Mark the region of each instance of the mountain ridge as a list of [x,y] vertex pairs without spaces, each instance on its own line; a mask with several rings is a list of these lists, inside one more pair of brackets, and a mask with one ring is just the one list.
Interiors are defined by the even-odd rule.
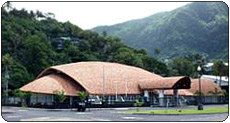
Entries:
[[163,59],[168,59],[186,55],[193,53],[197,53],[202,54],[209,59],[227,59],[228,57],[228,38],[228,7],[222,2],[194,2],[168,12],[160,12],[144,18],[128,21],[110,26],[101,26],[91,29],[100,33],[106,31],[108,35],[118,36],[123,40],[125,44],[135,48],[145,48],[150,56],[154,56],[154,49],[160,49],[161,53],[158,55]]

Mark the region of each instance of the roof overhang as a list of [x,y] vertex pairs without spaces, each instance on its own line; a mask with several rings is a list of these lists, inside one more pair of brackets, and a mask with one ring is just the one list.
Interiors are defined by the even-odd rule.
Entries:
[[171,89],[190,89],[191,85],[191,81],[189,77],[185,77],[181,76],[183,77],[168,77],[157,80],[145,80],[139,83],[139,86],[141,90],[145,90],[162,89],[166,89],[164,90]]
[[37,79],[32,82],[29,83],[21,88],[20,89],[21,91],[28,92],[36,93],[49,94],[54,94],[54,91],[58,90],[59,91],[63,91],[65,92],[64,95],[69,96],[76,96],[78,91],[84,91],[84,87],[83,89],[80,85],[78,85],[69,78],[55,74],[50,74]]

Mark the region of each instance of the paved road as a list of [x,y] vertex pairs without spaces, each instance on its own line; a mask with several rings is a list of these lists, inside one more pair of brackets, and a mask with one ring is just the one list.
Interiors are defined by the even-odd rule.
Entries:
[[[88,110],[85,112],[78,112],[75,110],[66,109],[60,110],[43,109],[33,108],[11,107],[7,107],[3,106],[2,109],[2,115],[5,120],[10,121],[223,121],[228,117],[228,113],[217,114],[201,115],[148,115],[136,115],[119,113],[128,109],[135,110],[135,107],[125,108],[106,108],[98,109],[100,108],[95,108]],[[143,107],[139,109],[151,110],[158,109],[160,108]],[[187,107],[183,107],[186,108],[197,108],[193,106],[189,106]],[[210,106],[204,106],[207,107],[214,107],[214,104]],[[220,105],[215,105],[215,107],[218,106]],[[225,105],[223,106],[227,106],[229,105]]]

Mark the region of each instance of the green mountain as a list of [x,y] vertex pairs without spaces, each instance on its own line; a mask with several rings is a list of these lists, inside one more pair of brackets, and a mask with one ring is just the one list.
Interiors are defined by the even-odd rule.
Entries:
[[118,36],[123,40],[125,44],[135,48],[144,48],[150,56],[154,56],[156,49],[161,53],[157,55],[162,59],[168,59],[187,55],[193,53],[198,53],[203,55],[210,60],[211,59],[228,59],[228,38],[229,34],[228,29],[228,8],[226,4],[222,2],[194,2],[169,12],[164,12],[158,13],[148,17],[141,19],[133,20],[126,22],[110,26],[102,26],[91,29],[101,33],[105,32],[109,35]]

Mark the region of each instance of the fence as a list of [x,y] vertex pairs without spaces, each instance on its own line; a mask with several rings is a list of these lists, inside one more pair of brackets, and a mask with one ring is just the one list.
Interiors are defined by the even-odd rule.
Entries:
[[[202,103],[205,104],[221,104],[228,103],[228,98],[225,96],[201,96]],[[200,97],[198,96],[189,96],[185,97],[188,101],[189,104],[193,105],[197,105]]]

